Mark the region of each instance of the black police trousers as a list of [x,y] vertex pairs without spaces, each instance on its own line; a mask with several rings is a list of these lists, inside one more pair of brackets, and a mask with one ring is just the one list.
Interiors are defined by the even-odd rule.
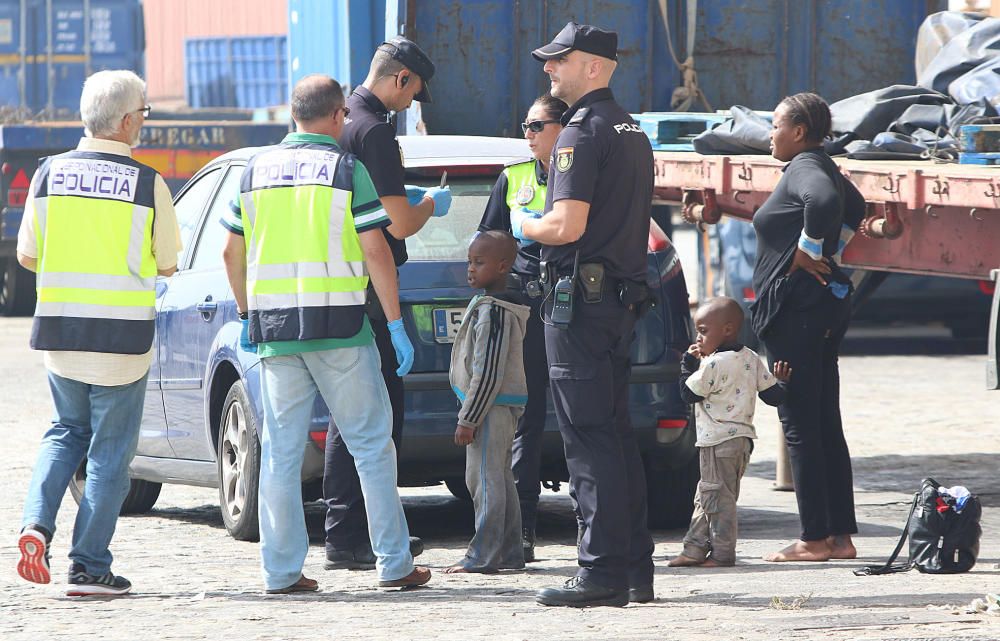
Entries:
[[793,296],[784,300],[772,323],[762,338],[771,365],[778,360],[789,362],[792,370],[786,402],[777,408],[788,448],[802,530],[800,537],[803,541],[821,540],[832,535],[854,534],[858,531],[855,514],[851,460],[842,425],[839,397],[840,388],[838,358],[840,346],[848,326],[850,314],[850,295],[840,300],[827,291],[819,300],[804,306]]
[[[349,452],[338,429],[331,423],[326,442],[323,487],[323,499],[327,509],[325,525],[327,550],[352,550],[369,542],[368,523],[361,486],[353,456]],[[392,436],[398,457],[400,449],[404,414],[404,386],[402,378],[396,374],[398,364],[385,318],[369,318],[381,359],[381,368],[392,408]]]
[[553,399],[564,444],[571,493],[575,499],[584,528],[578,551],[579,575],[601,586],[616,589],[651,586],[653,578],[653,542],[647,527],[646,487],[643,464],[630,420],[628,402],[630,366],[630,351],[637,314],[626,308],[613,296],[606,295],[601,303],[585,304],[577,299],[569,327],[564,329],[545,325],[545,340]]
[[518,494],[523,528],[534,531],[537,520],[537,509],[540,493],[540,471],[543,437],[546,415],[549,378],[545,346],[544,325],[539,314],[542,298],[530,298],[525,295],[520,302],[530,307],[531,311],[527,322],[523,344],[523,358],[528,397],[524,411],[517,424],[512,451],[512,466]]

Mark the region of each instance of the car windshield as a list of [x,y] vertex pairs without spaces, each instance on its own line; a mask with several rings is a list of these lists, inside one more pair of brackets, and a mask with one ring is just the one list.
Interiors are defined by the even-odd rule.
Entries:
[[[440,218],[431,218],[419,232],[406,240],[409,261],[466,261],[468,246],[473,235],[477,230],[495,181],[495,176],[478,176],[474,178],[461,178],[449,179],[453,200],[448,214]],[[438,180],[418,179],[408,178],[406,182],[424,187],[438,186]]]

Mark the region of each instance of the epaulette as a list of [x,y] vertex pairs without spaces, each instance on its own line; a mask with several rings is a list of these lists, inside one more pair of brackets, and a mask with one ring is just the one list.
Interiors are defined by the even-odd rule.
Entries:
[[587,117],[591,111],[590,107],[582,107],[577,111],[569,121],[566,126],[580,125]]
[[529,162],[535,162],[534,158],[529,157],[527,158],[520,159],[509,162],[504,165],[504,168],[506,168],[522,164]]

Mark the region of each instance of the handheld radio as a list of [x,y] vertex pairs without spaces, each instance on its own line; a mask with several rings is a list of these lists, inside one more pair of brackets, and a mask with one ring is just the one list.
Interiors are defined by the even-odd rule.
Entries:
[[572,276],[562,276],[553,287],[553,301],[550,320],[553,325],[560,328],[567,328],[571,323],[575,292],[575,285],[579,263],[579,250],[574,254],[574,263]]

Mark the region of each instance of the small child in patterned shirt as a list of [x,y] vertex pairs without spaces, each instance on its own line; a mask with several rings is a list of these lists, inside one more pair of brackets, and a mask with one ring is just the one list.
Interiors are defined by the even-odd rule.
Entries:
[[775,362],[772,374],[762,362],[757,353],[736,341],[745,316],[738,303],[731,298],[719,297],[708,300],[700,306],[694,317],[697,339],[684,356],[681,369],[680,392],[685,401],[695,405],[695,410],[701,479],[698,485],[691,524],[683,542],[684,550],[667,564],[672,567],[683,566],[717,567],[734,565],[737,534],[737,502],[741,480],[746,469],[756,436],[753,424],[756,395],[769,405],[776,406],[784,402],[786,393],[784,385],[790,378],[791,369],[786,362]]

